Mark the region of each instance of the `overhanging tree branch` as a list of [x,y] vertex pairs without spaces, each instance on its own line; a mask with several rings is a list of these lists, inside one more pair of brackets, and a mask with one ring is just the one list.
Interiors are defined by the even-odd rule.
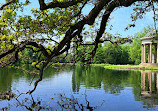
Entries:
[[44,0],[39,0],[40,8],[42,10],[46,10],[46,9],[59,7],[60,8],[67,8],[67,7],[75,5],[79,3],[81,3],[85,0],[73,0],[60,2],[56,1],[55,2],[45,3]]
[[5,9],[3,8],[15,2],[17,0],[13,0],[4,4],[0,7],[0,11],[1,10]]

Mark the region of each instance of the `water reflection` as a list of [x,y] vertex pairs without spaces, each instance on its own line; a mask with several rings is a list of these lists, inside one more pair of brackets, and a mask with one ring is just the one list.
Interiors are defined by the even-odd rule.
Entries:
[[[5,91],[11,90],[12,77],[13,75],[11,77],[11,74],[9,74],[8,69],[3,69],[5,70],[1,70],[0,73],[0,92],[2,93],[3,92],[7,92]],[[4,78],[5,78],[5,79],[4,80]]]
[[[35,81],[38,77],[38,75],[28,74],[27,74],[21,70],[13,68],[0,68],[0,93],[3,93],[8,91],[12,91],[12,88],[11,88],[13,84],[13,82],[15,83],[20,82],[18,81],[24,82],[25,79],[25,82],[30,83],[28,84],[32,83],[32,81],[33,77]],[[43,79],[51,78],[52,76],[56,74],[56,75],[58,74],[57,71],[59,69],[49,68],[51,67],[47,68],[48,69],[44,71],[44,74]]]
[[130,74],[128,71],[119,71],[109,70],[105,70],[105,69],[101,67],[96,67],[98,68],[91,67],[77,66],[74,70],[73,68],[72,83],[72,88],[74,92],[79,92],[80,87],[83,85],[88,88],[95,88],[100,89],[102,87],[104,88],[105,92],[113,94],[116,93],[120,93],[120,91],[124,89],[124,84],[126,84]]
[[18,108],[19,111],[22,110],[27,111],[25,110],[33,111],[48,110],[46,111],[51,110],[49,111],[55,110],[51,108],[53,107],[46,105],[44,105],[40,102],[42,102],[42,100],[38,98],[39,99],[33,99],[35,98],[31,95],[28,95],[26,98],[22,99],[18,100],[20,99],[14,99],[14,103],[10,104],[9,102],[7,106],[6,104],[6,106],[1,108],[0,106],[0,110],[3,111],[10,111],[11,109],[11,111],[16,109],[17,110]]
[[49,111],[47,110],[52,110],[52,108],[50,106],[46,105],[42,105],[41,102],[43,100],[37,99],[36,101],[32,95],[29,95],[31,96],[24,99],[21,101],[17,99],[15,100],[17,101],[16,105],[17,109],[18,107],[26,109],[30,111],[35,111],[46,110]]
[[[133,71],[107,70],[101,67],[92,67],[76,66],[75,68],[67,67],[63,72],[58,72],[57,69],[49,68],[45,70],[43,80],[39,85],[36,90],[33,94],[32,97],[24,95],[17,99],[20,101],[13,99],[9,101],[4,100],[0,102],[0,109],[6,109],[16,110],[16,108],[21,109],[30,110],[32,107],[32,110],[50,110],[54,109],[56,110],[65,109],[83,109],[81,108],[88,109],[95,109],[101,111],[106,109],[107,111],[112,110],[116,111],[123,110],[128,110],[130,106],[131,110],[137,109],[142,110],[148,110],[154,109],[158,110],[158,72],[154,71],[155,72],[147,71]],[[0,70],[0,94],[5,92],[10,91],[17,94],[17,89],[21,92],[29,90],[29,85],[34,75],[30,75],[26,74],[22,71],[11,68],[12,69],[6,69]],[[7,108],[5,103],[12,104]],[[39,77],[37,76],[34,81]],[[78,105],[75,108],[74,105]],[[103,104],[103,99],[105,101]],[[15,107],[13,104],[16,104]],[[85,94],[85,90],[87,91]],[[87,97],[85,100],[85,96]],[[116,105],[115,107],[112,105]]]
[[143,103],[147,105],[147,108],[152,107],[154,107],[152,108],[156,107],[157,104],[158,106],[158,72],[154,71],[141,71],[141,93],[142,101],[145,102]]

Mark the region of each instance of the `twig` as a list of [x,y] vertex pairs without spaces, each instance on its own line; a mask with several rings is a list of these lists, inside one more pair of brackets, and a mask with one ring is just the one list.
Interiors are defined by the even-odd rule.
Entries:
[[31,81],[29,87],[31,85],[36,75],[34,75]]

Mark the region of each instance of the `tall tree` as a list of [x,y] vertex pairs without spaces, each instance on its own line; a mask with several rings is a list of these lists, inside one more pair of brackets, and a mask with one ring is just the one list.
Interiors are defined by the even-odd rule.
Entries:
[[128,58],[129,60],[128,47],[129,46],[123,46],[115,44],[109,43],[110,44],[105,44],[104,48],[103,46],[104,50],[103,48],[104,54],[103,52],[104,56],[104,61],[105,63],[116,64],[128,64],[129,62]]
[[152,28],[150,27],[146,27],[148,28],[144,28],[144,30],[142,32],[136,33],[132,44],[131,45],[129,51],[129,58],[131,62],[134,62],[134,64],[138,64],[137,65],[141,63],[141,42],[140,38],[144,37],[148,32],[152,31]]

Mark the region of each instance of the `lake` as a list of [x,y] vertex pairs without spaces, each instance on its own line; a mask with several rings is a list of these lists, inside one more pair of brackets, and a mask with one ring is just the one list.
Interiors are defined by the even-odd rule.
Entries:
[[[0,110],[20,111],[23,110],[49,110],[53,111],[68,110],[66,111],[72,110],[72,111],[76,110],[93,111],[91,110],[102,111],[141,111],[154,110],[158,110],[158,73],[149,71],[133,71],[109,70],[105,69],[102,67],[94,67],[90,66],[86,67],[82,66],[77,66],[75,67],[68,67],[61,71],[51,68],[47,68],[44,72],[44,76],[42,81],[38,85],[36,90],[31,95],[27,94],[22,95],[16,99],[15,98],[8,100],[0,100]],[[10,69],[4,68],[6,69],[0,69],[0,94],[5,92],[10,91],[18,95],[22,92],[26,92],[33,89],[33,84],[38,77],[38,76],[34,78],[32,83],[33,75],[25,74],[23,71],[11,68]]]

